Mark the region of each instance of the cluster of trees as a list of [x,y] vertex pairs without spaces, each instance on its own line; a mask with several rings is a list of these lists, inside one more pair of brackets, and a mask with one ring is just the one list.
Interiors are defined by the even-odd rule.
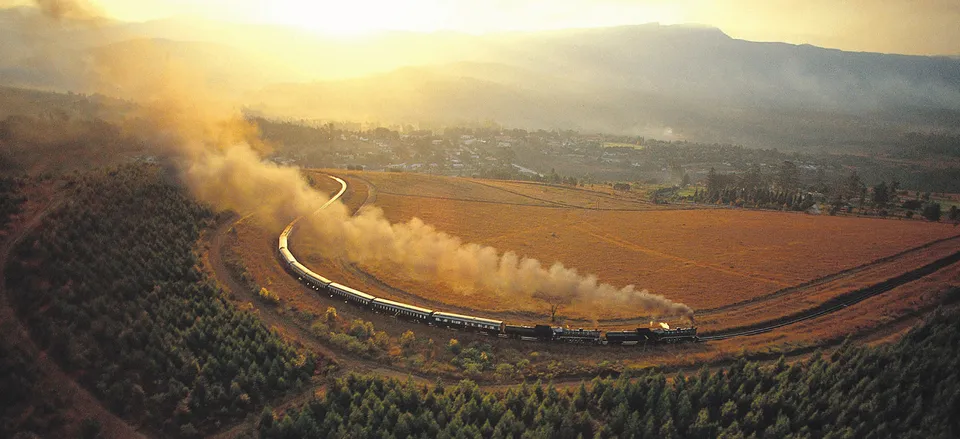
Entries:
[[473,342],[464,348],[457,339],[450,339],[447,348],[454,356],[451,363],[464,371],[465,375],[469,377],[475,377],[480,375],[483,371],[492,369],[496,359],[492,348],[489,344],[483,343]]
[[124,417],[162,429],[166,434],[190,437],[209,431],[258,409],[267,399],[301,386],[315,374],[317,357],[298,350],[267,329],[253,314],[236,309],[201,271],[195,244],[202,229],[211,225],[212,213],[192,199],[157,166],[129,165],[111,171],[85,174],[75,180],[73,197],[18,247],[7,272],[11,299],[38,344],[113,410]]
[[721,204],[730,204],[742,207],[750,207],[795,210],[799,211],[808,209],[815,204],[816,198],[811,191],[800,184],[798,167],[793,163],[785,160],[780,167],[776,175],[764,175],[758,165],[751,166],[746,172],[739,174],[720,174],[712,167],[707,176],[704,189],[697,188],[692,200],[699,202]]
[[377,330],[372,322],[359,319],[347,320],[340,316],[334,307],[328,307],[323,316],[306,316],[313,319],[310,325],[311,332],[316,336],[327,341],[340,348],[361,356],[372,359],[385,359],[391,348],[391,339],[385,331]]
[[680,438],[729,438],[956,437],[960,430],[960,320],[960,314],[935,313],[925,324],[909,333],[899,343],[878,347],[859,347],[847,342],[827,357],[817,352],[811,359],[787,365],[783,360],[767,368],[741,359],[728,369],[712,372],[704,368],[695,376],[677,375],[671,382],[661,373],[650,372],[635,378],[597,379],[574,390],[561,391],[552,386],[523,385],[499,394],[482,391],[469,380],[447,388],[440,383],[432,388],[412,383],[373,377],[352,376],[332,382],[326,394],[297,409],[279,415],[268,409],[262,413],[259,430],[261,438],[317,437],[530,438]]
[[100,118],[74,117],[63,111],[54,110],[44,112],[37,116],[12,115],[0,120],[0,170],[7,170],[55,172],[67,172],[84,169],[92,164],[102,166],[120,163],[135,154],[143,154],[147,149],[144,144],[133,138],[118,125]]
[[924,133],[912,132],[904,135],[899,143],[892,151],[896,156],[904,158],[921,159],[928,159],[932,157],[945,156],[960,157],[960,136],[947,133]]
[[9,345],[6,340],[0,340],[0,403],[0,437],[12,438],[18,433],[23,434],[30,433],[47,437],[54,437],[64,425],[66,421],[63,415],[66,401],[41,386],[41,373],[33,357],[18,346]]
[[822,202],[827,206],[829,214],[835,214],[845,209],[856,210],[861,214],[887,216],[897,212],[909,218],[918,212],[929,221],[939,221],[942,215],[940,203],[930,201],[929,193],[922,196],[918,193],[915,199],[909,199],[901,203],[900,196],[902,192],[900,182],[896,180],[890,182],[882,181],[869,188],[855,171],[828,183],[823,172],[818,172],[814,183],[806,185],[801,182],[800,173],[796,165],[789,161],[784,161],[773,174],[763,174],[759,166],[753,165],[745,172],[738,174],[722,174],[711,168],[707,176],[704,189],[697,188],[691,199],[698,202],[773,209],[805,211]]
[[22,205],[27,199],[20,191],[23,182],[19,178],[7,177],[0,177],[0,230],[6,228],[11,216],[19,212]]

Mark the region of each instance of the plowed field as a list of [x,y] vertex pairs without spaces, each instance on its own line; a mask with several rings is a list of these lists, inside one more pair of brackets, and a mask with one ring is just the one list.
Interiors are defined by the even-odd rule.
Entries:
[[[880,260],[931,242],[959,235],[960,231],[949,224],[730,209],[673,210],[653,207],[632,195],[618,200],[616,194],[526,183],[498,182],[407,174],[359,173],[349,183],[368,184],[371,196],[391,221],[406,221],[415,216],[467,242],[478,243],[532,257],[551,265],[555,260],[618,287],[633,284],[705,312],[741,303],[753,315],[776,315],[839,294],[861,283],[877,282],[960,249],[960,239],[954,239],[909,252],[890,261]],[[493,291],[464,295],[435,283],[413,281],[382,267],[360,266],[375,281],[395,288],[385,294],[408,302],[528,321],[544,321],[546,305],[527,296],[504,297]],[[609,306],[591,310],[573,305],[560,312],[571,319],[591,322],[631,325],[645,313],[629,306]],[[792,287],[847,270],[856,271],[813,288],[804,288],[801,295],[791,294]],[[306,260],[316,259],[308,245],[298,248]],[[589,197],[599,198],[601,210],[589,209]],[[710,319],[721,326],[727,312]],[[602,210],[606,207],[617,206],[617,210]],[[622,210],[634,205],[637,210]]]

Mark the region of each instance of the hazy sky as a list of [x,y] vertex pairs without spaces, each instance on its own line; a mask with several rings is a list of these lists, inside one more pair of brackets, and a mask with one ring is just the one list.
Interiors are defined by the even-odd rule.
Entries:
[[390,29],[423,31],[450,30],[478,33],[512,30],[529,30],[603,26],[655,22],[666,24],[699,23],[718,27],[733,37],[759,41],[781,41],[810,44],[847,50],[918,54],[960,54],[960,0],[497,0],[132,0],[90,0],[115,18],[140,21],[171,16],[194,16],[232,21],[286,24],[328,33],[351,34]]

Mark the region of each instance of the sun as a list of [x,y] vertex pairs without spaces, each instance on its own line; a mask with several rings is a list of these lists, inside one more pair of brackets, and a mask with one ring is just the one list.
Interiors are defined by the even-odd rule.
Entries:
[[262,6],[263,19],[273,23],[301,28],[320,33],[349,36],[389,30],[404,30],[426,32],[441,29],[446,9],[440,1],[416,1],[412,2],[361,0],[329,2],[325,1],[305,2],[294,0],[278,0]]

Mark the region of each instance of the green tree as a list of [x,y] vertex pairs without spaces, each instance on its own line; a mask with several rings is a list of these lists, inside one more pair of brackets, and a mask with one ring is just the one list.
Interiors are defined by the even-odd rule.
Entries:
[[783,161],[778,169],[776,182],[780,190],[790,192],[795,191],[799,184],[799,170],[795,163],[791,161]]
[[930,221],[939,221],[942,215],[941,206],[939,203],[931,202],[924,205],[922,212],[923,217]]
[[885,182],[881,182],[873,187],[872,196],[872,201],[875,207],[881,209],[886,207],[890,200],[890,195],[888,187]]

